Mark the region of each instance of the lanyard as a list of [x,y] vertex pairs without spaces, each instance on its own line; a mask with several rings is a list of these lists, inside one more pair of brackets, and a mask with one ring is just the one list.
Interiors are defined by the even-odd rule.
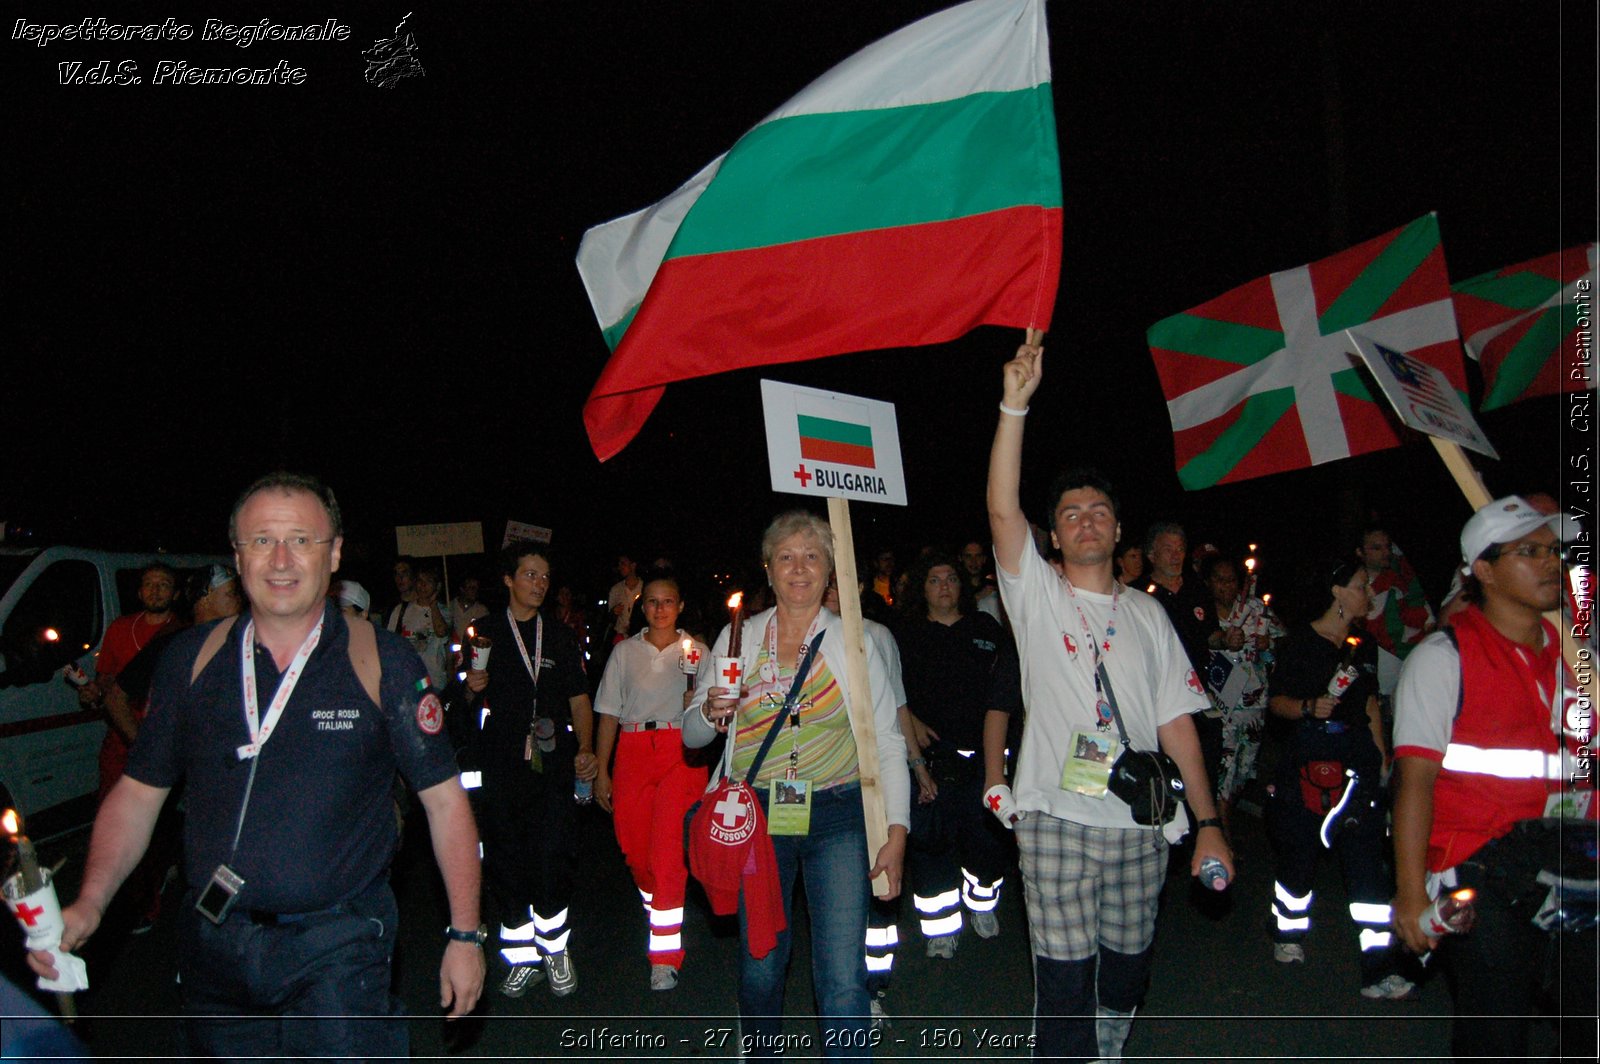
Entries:
[[[784,704],[789,710],[789,723],[792,734],[792,746],[785,777],[790,780],[798,779],[801,740],[800,725],[800,706],[798,685],[804,682],[805,674],[797,669],[796,673],[791,677],[789,689],[785,693]],[[781,671],[776,638],[776,616],[769,621],[767,651],[774,670]],[[802,647],[809,645],[822,616],[820,610],[801,642]],[[802,657],[809,660],[809,653]]]
[[275,726],[280,718],[310,656],[319,643],[324,621],[320,619],[303,642],[280,681],[263,722],[259,720],[254,648],[254,628],[253,619],[245,627],[241,647],[243,695],[244,712],[251,742],[237,748],[236,754],[241,761],[257,756],[270,737]]
[[542,666],[542,647],[543,633],[542,614],[535,613],[535,646],[534,655],[531,661],[524,641],[520,633],[518,623],[508,605],[506,613],[519,654],[537,691],[539,673]]
[[[1077,599],[1075,589],[1070,581],[1062,576],[1062,582],[1066,588],[1080,622],[1080,627],[1090,647],[1093,657],[1093,682],[1095,694],[1095,705],[1098,727],[1103,731],[1108,730],[1113,718],[1113,707],[1105,696],[1102,685],[1102,654],[1109,654],[1116,631],[1115,620],[1119,602],[1120,583],[1114,582],[1111,594],[1111,604],[1103,640],[1096,637],[1089,624],[1087,617]],[[1068,650],[1073,650],[1064,632],[1064,644]]]

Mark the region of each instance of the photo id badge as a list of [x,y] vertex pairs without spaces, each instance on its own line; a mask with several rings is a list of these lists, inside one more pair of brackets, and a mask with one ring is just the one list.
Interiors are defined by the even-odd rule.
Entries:
[[776,779],[769,783],[768,830],[770,835],[804,836],[808,834],[811,809],[812,790],[810,781],[797,779]]
[[1076,731],[1071,734],[1067,761],[1064,767],[1060,785],[1063,789],[1102,799],[1107,792],[1111,766],[1114,760],[1112,752],[1116,740],[1109,734],[1096,731]]
[[223,923],[236,901],[245,881],[223,863],[217,867],[210,880],[196,901],[195,908],[215,925]]
[[1570,789],[1548,795],[1543,817],[1577,820],[1586,819],[1593,796],[1593,790],[1582,790]]

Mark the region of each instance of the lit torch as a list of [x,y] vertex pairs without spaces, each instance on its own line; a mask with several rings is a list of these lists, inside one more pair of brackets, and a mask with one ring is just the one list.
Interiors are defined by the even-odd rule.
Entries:
[[[16,847],[18,871],[0,886],[6,902],[21,926],[29,949],[38,950],[57,950],[63,928],[59,902],[48,873],[41,869],[33,843],[23,832],[22,817],[15,809],[7,809],[0,816],[0,825]],[[77,1015],[74,996],[70,992],[58,991],[56,995],[62,1018],[70,1023]]]
[[685,637],[680,644],[680,669],[686,675],[687,689],[693,692],[700,657],[699,652],[695,646],[692,638]]
[[730,613],[730,628],[726,654],[715,659],[718,684],[717,697],[737,699],[741,693],[741,685],[743,678],[741,657],[742,645],[742,592],[735,592],[727,602]]

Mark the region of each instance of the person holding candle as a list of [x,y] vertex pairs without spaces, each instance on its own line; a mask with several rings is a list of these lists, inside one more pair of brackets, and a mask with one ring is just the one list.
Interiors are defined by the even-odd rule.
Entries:
[[706,788],[709,768],[686,764],[681,729],[686,696],[709,649],[676,626],[683,605],[679,584],[669,572],[656,570],[643,573],[641,599],[647,628],[616,646],[608,660],[595,699],[597,775],[594,790],[595,800],[613,815],[617,840],[642,898],[649,926],[650,989],[665,992],[676,987],[684,958],[682,928],[688,871],[684,853],[683,818]]
[[[724,697],[714,665],[702,667],[684,722],[684,743],[693,749],[707,745],[720,733],[728,734],[729,753],[720,770],[743,780],[756,767],[753,786],[768,812],[786,923],[797,875],[804,879],[811,919],[812,984],[828,1043],[824,1052],[857,1054],[868,1042],[870,1011],[863,954],[872,878],[885,874],[891,899],[899,894],[909,821],[909,786],[905,748],[884,659],[873,640],[865,640],[870,692],[850,691],[843,620],[821,606],[834,563],[834,541],[829,523],[813,514],[794,510],[777,517],[762,536],[762,557],[777,606],[739,621],[742,675],[738,697]],[[741,966],[738,995],[742,1033],[758,1047],[779,1042],[793,926],[778,933],[776,947],[758,959],[749,953],[749,919],[741,900]],[[867,852],[858,754],[846,706],[849,698],[870,698],[889,839],[875,856]],[[809,798],[802,806],[779,808],[772,795],[789,785]],[[729,656],[730,628],[714,642],[712,658]],[[775,739],[757,765],[758,752],[772,733]]]
[[[312,478],[279,472],[260,479],[240,494],[227,529],[250,610],[179,635],[158,665],[147,716],[126,770],[97,813],[79,897],[63,911],[62,949],[74,951],[95,932],[114,893],[140,858],[172,786],[186,780],[185,871],[188,887],[177,947],[185,1055],[228,1057],[405,1057],[409,1034],[390,990],[397,909],[387,875],[398,841],[389,788],[397,768],[418,789],[450,908],[439,978],[440,1002],[456,1018],[474,1009],[484,979],[476,827],[443,730],[443,709],[420,660],[406,642],[361,620],[347,620],[326,595],[344,545],[339,508],[330,489]],[[33,953],[28,962],[37,974],[55,977],[48,954]]]
[[1280,623],[1263,602],[1242,586],[1235,561],[1218,553],[1201,562],[1200,580],[1210,593],[1212,627],[1207,639],[1210,661],[1204,677],[1213,709],[1196,722],[1215,718],[1217,747],[1214,767],[1208,750],[1208,770],[1215,780],[1218,805],[1225,833],[1229,832],[1233,807],[1244,786],[1255,777],[1256,760],[1261,744],[1272,643],[1285,634]]
[[1312,565],[1299,582],[1307,622],[1292,628],[1277,649],[1269,690],[1269,710],[1274,716],[1293,725],[1267,810],[1267,825],[1275,856],[1273,958],[1280,963],[1305,962],[1304,942],[1312,925],[1313,882],[1320,853],[1330,848],[1339,858],[1351,920],[1359,933],[1361,994],[1370,998],[1398,1000],[1410,996],[1414,985],[1400,973],[1389,927],[1391,886],[1385,850],[1385,820],[1380,779],[1389,757],[1378,707],[1376,647],[1357,635],[1369,605],[1368,572],[1358,561],[1329,559]]

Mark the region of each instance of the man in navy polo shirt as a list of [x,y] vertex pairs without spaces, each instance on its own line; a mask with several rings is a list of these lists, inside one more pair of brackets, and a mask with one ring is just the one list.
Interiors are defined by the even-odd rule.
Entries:
[[[407,1031],[389,990],[397,908],[385,875],[397,842],[389,787],[397,769],[418,790],[449,899],[451,923],[440,972],[441,1002],[454,1018],[473,1009],[484,981],[476,828],[444,735],[442,709],[418,657],[403,641],[358,619],[348,620],[325,597],[343,545],[338,507],[332,492],[311,478],[276,473],[247,488],[234,508],[229,530],[250,608],[243,617],[195,628],[177,638],[157,669],[148,715],[123,778],[100,807],[80,897],[63,912],[62,949],[74,950],[95,931],[110,900],[139,858],[172,785],[187,779],[186,872],[190,895],[181,911],[179,966],[188,1053],[222,1057],[312,1055],[369,1057],[407,1054]],[[29,961],[39,974],[53,975],[50,954],[32,953]]]

